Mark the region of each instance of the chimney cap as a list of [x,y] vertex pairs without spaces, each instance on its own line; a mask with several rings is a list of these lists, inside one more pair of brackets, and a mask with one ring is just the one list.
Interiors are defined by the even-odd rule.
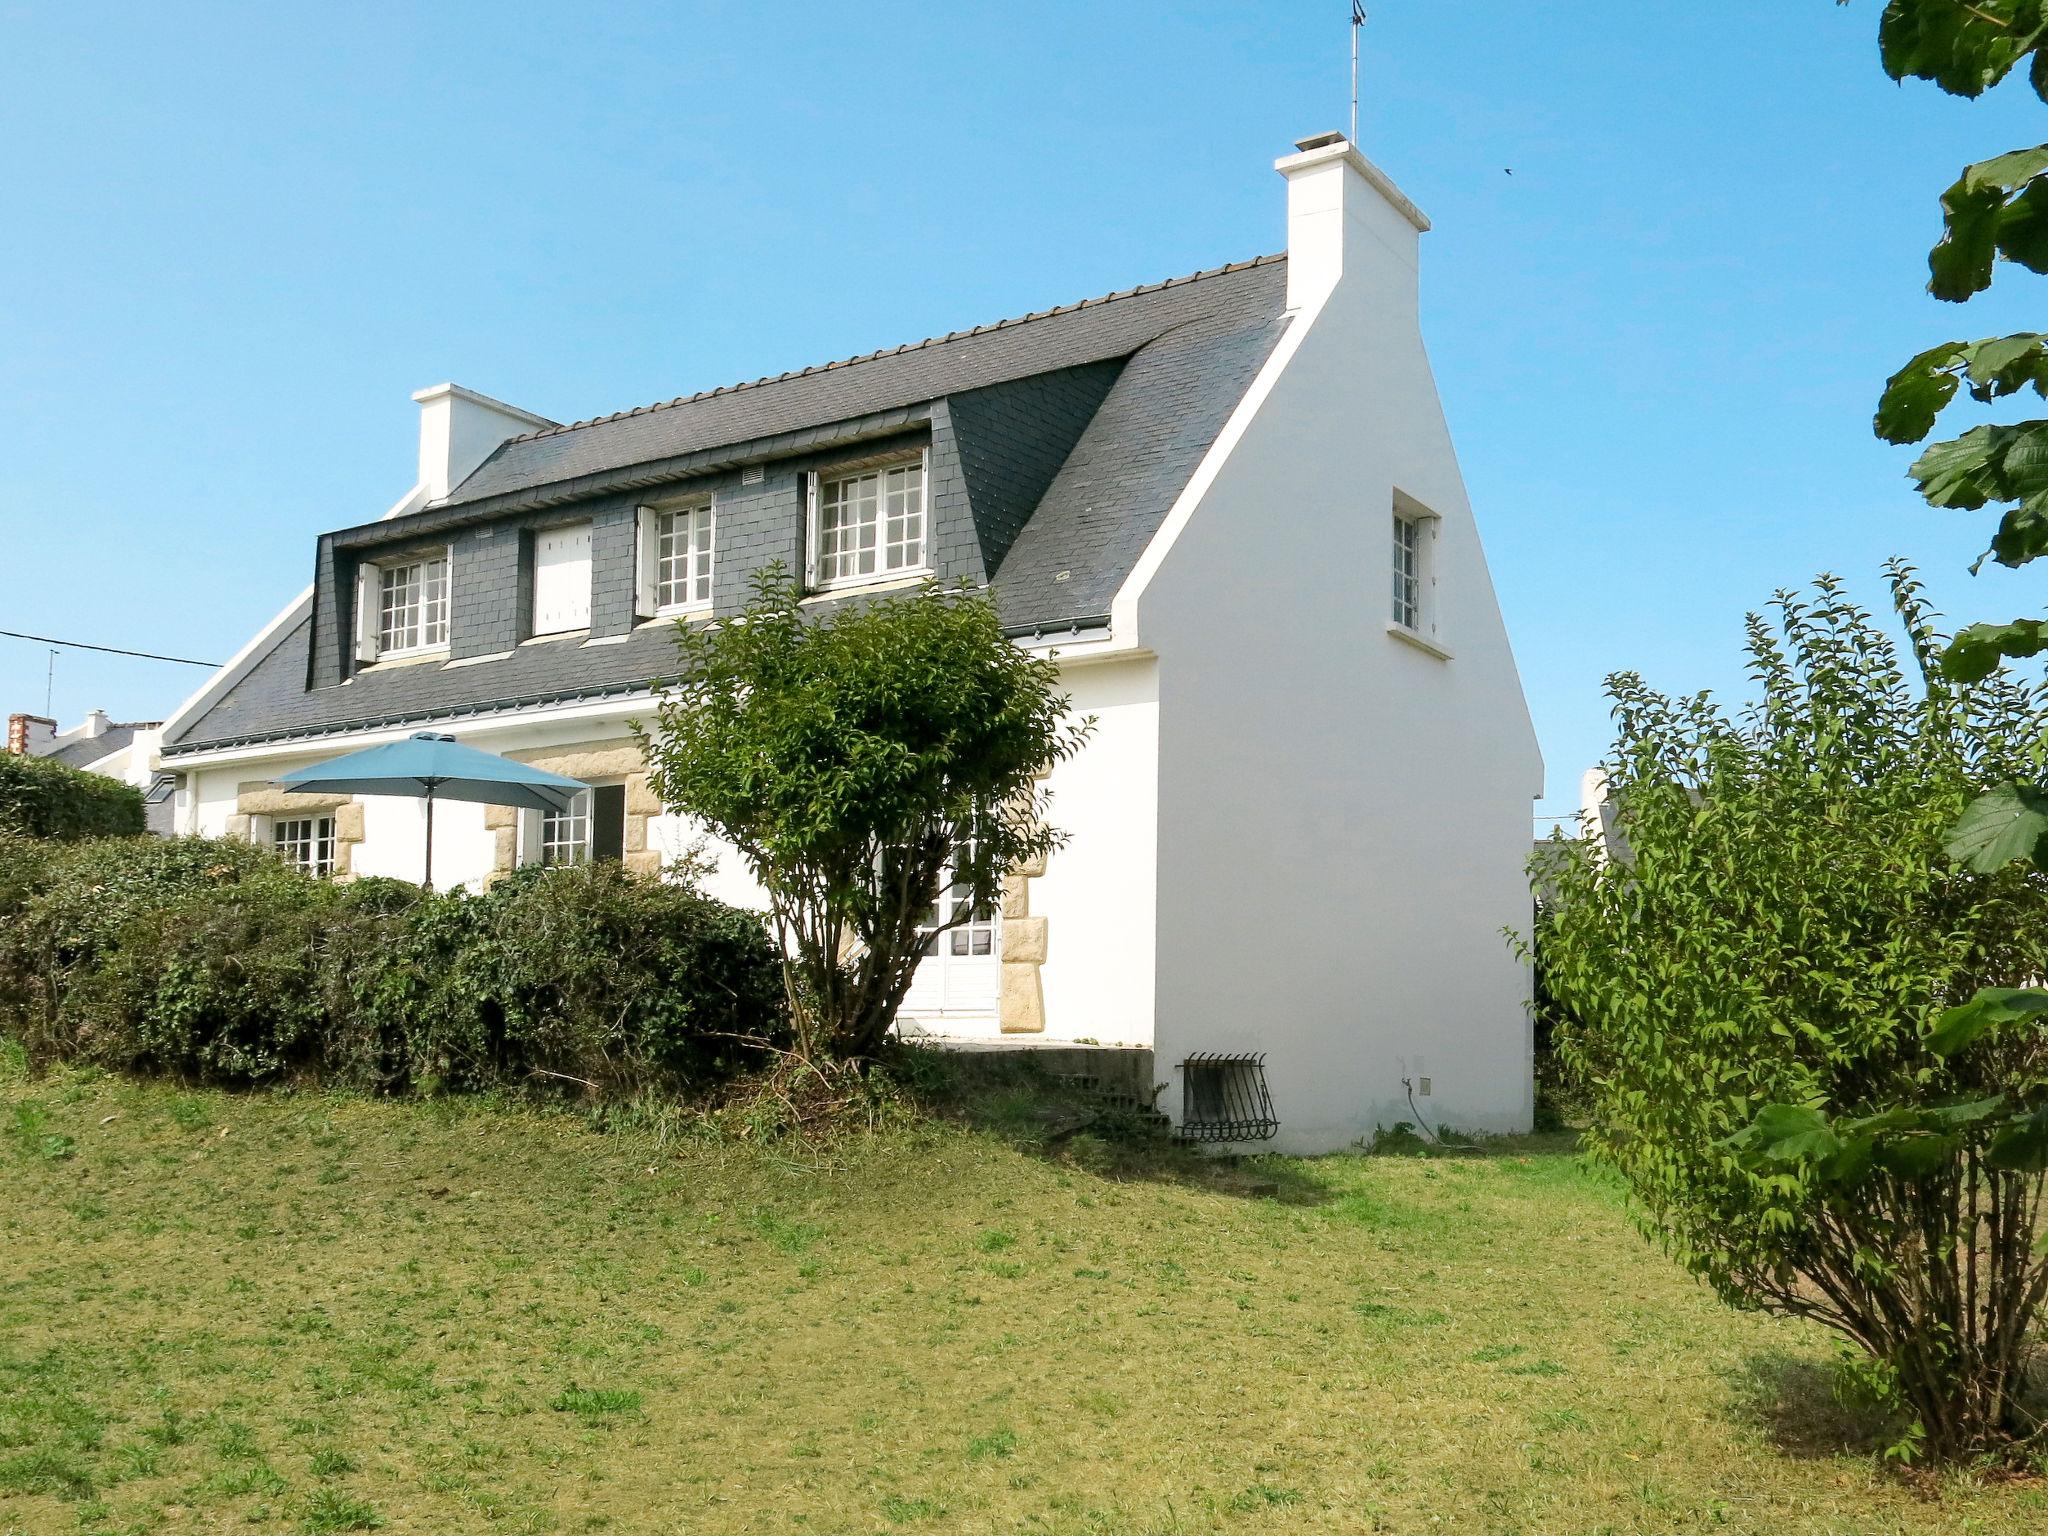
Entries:
[[1329,131],[1312,135],[1295,141],[1297,151],[1305,152],[1347,142],[1343,132]]

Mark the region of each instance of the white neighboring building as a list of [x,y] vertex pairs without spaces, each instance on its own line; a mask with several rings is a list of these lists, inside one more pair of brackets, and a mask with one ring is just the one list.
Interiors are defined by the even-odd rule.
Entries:
[[[1529,978],[1500,935],[1527,926],[1530,807],[1542,772],[1531,723],[1418,328],[1417,249],[1428,222],[1379,170],[1331,135],[1277,161],[1287,192],[1287,252],[858,358],[563,427],[452,384],[424,391],[417,482],[383,518],[319,537],[312,583],[166,723],[164,765],[181,773],[180,829],[267,839],[336,872],[421,877],[421,804],[279,795],[268,782],[290,769],[429,727],[592,783],[580,812],[561,818],[445,803],[436,816],[435,874],[479,886],[519,862],[609,856],[656,869],[695,839],[651,797],[629,729],[673,658],[669,626],[735,611],[754,572],[773,559],[803,573],[817,603],[934,576],[988,583],[1019,645],[1057,657],[1077,711],[1098,717],[1095,739],[1051,781],[1068,848],[1010,880],[999,919],[954,933],[921,968],[904,1027],[929,1034],[1149,1046],[1165,1112],[1189,1132],[1227,1138],[1228,1101],[1267,1086],[1283,1150],[1335,1150],[1413,1113],[1465,1130],[1518,1131],[1532,1118]],[[759,894],[729,849],[711,889],[741,903]]]

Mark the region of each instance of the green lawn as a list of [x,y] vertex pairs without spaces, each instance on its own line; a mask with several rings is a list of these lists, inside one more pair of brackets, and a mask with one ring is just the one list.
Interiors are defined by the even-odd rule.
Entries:
[[946,1129],[896,1132],[818,1157],[591,1132],[571,1116],[464,1104],[390,1105],[345,1098],[195,1094],[101,1078],[29,1079],[0,1063],[0,1532],[110,1531],[1121,1532],[2021,1532],[2048,1526],[2042,1485],[1957,1479],[1916,1491],[1843,1446],[1823,1371],[1830,1348],[1809,1330],[1725,1312],[1632,1234],[1614,1193],[1551,1142],[1456,1161],[1353,1157],[1259,1165],[1235,1192],[1168,1177],[1124,1181],[1023,1155],[993,1136]]

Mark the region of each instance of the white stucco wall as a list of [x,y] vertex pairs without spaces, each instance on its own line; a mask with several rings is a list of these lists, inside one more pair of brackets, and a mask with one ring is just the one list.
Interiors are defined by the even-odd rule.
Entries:
[[1048,859],[1045,874],[1030,885],[1031,914],[1047,918],[1047,954],[1041,973],[1048,1038],[1097,1040],[1103,1043],[1151,1044],[1153,1031],[1155,922],[1157,897],[1158,677],[1156,662],[1147,657],[1074,664],[1062,673],[1076,716],[1094,716],[1095,732],[1080,752],[1056,768],[1049,781],[1052,823],[1069,834],[1069,843]]
[[[1531,904],[1522,870],[1542,771],[1536,743],[1416,321],[1415,226],[1353,170],[1345,170],[1339,260],[1327,299],[1311,292],[1210,482],[1141,580],[1135,599],[1140,640],[1159,654],[1158,1077],[1172,1082],[1161,1107],[1179,1114],[1178,1063],[1195,1051],[1264,1051],[1285,1150],[1328,1151],[1412,1117],[1401,1079],[1431,1078],[1423,1116],[1464,1130],[1526,1129],[1532,1113],[1528,976],[1501,939],[1503,926],[1526,928]],[[1440,659],[1390,634],[1391,516],[1397,487],[1441,518],[1433,550]]]

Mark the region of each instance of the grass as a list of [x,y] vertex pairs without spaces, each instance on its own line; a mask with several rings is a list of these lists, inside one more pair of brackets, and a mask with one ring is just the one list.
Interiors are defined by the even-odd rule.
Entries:
[[1371,1531],[1505,1533],[2000,1533],[2048,1527],[2043,1484],[1959,1475],[1925,1486],[1886,1473],[1831,1398],[1831,1346],[1810,1329],[1722,1310],[1629,1230],[1616,1193],[1550,1139],[1458,1158],[1356,1157],[1219,1166],[1125,1156],[1069,1137],[1067,1161],[1028,1155],[992,1132],[926,1125],[812,1154],[590,1130],[571,1115],[472,1103],[384,1104],[343,1097],[206,1095],[83,1075],[34,1081],[0,1063],[0,1533],[347,1532],[1035,1532],[1050,1536]]

